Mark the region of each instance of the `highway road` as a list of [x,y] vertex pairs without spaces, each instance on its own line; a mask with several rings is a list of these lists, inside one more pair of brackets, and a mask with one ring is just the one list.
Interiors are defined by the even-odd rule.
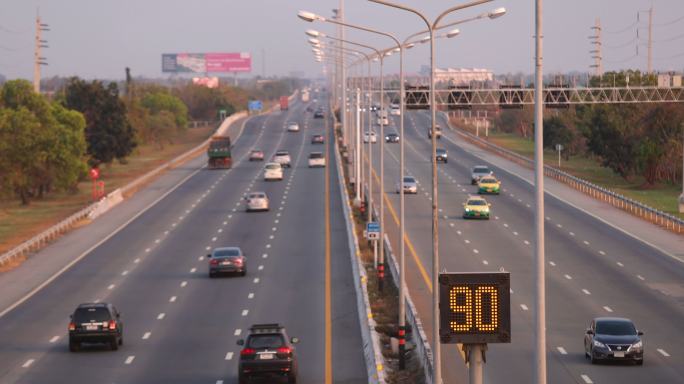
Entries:
[[[279,322],[285,326],[290,336],[298,336],[299,382],[304,383],[367,383],[344,219],[342,210],[335,166],[330,166],[330,233],[326,233],[325,213],[325,168],[308,169],[306,159],[309,152],[325,148],[309,144],[312,133],[325,133],[324,119],[313,120],[298,101],[287,111],[252,117],[234,146],[234,167],[230,170],[201,170],[25,302],[0,318],[0,383],[236,383],[239,351],[236,340],[245,336],[250,324]],[[95,347],[74,354],[67,351],[68,316],[80,302],[109,301],[120,309],[125,328],[123,347],[115,352]],[[248,257],[247,276],[208,279],[206,254],[217,246],[240,246]],[[285,180],[278,182],[262,181],[262,162],[248,162],[247,155],[252,148],[264,149],[267,160],[278,148],[291,151],[293,168],[285,170]],[[243,197],[249,191],[265,191],[271,199],[271,211],[261,213],[245,213]],[[297,121],[303,129],[299,133],[285,133],[286,122]],[[326,280],[331,286],[331,295],[326,295]],[[326,252],[326,235],[330,242],[330,252]]]
[[[548,383],[684,383],[684,353],[680,350],[684,317],[684,265],[679,261],[547,194],[546,201],[547,316]],[[485,381],[489,383],[533,383],[534,298],[533,241],[534,198],[532,185],[498,166],[493,168],[503,187],[502,195],[485,197],[492,205],[492,219],[488,221],[467,221],[462,218],[462,204],[469,194],[477,193],[476,186],[470,186],[470,168],[488,162],[475,155],[470,146],[461,144],[457,135],[447,131],[437,146],[449,150],[449,163],[439,165],[440,268],[451,272],[497,271],[502,268],[511,273],[512,291],[511,300],[512,344],[490,344],[486,354]],[[405,129],[407,173],[416,177],[419,183],[418,195],[406,195],[407,235],[409,239],[406,256],[408,286],[428,335],[432,336],[430,279],[431,273],[431,144],[427,137],[428,111],[407,111]],[[591,365],[583,353],[583,335],[591,319],[598,316],[618,316],[631,318],[644,333],[645,361],[643,367],[611,364]],[[386,144],[385,187],[387,192],[385,225],[398,258],[399,252],[398,220],[399,195],[394,192],[399,176],[399,144]],[[455,346],[443,346],[442,364],[445,383],[466,383],[465,368]],[[376,174],[379,169],[379,144],[374,144],[373,160]],[[395,116],[386,131],[399,131],[399,117]],[[379,193],[376,185],[374,200],[378,203]]]

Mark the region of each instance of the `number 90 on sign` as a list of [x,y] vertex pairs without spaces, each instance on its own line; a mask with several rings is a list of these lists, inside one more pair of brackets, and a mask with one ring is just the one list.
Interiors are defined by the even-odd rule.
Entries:
[[510,342],[510,274],[506,272],[496,273],[448,273],[440,274],[440,338],[442,343],[505,343]]

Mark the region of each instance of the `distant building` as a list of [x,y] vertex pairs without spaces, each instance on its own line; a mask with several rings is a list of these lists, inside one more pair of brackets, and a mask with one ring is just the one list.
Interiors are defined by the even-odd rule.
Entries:
[[[473,82],[480,82],[482,83],[494,81],[494,76],[493,72],[487,69],[473,68],[449,68],[445,69],[435,68],[435,79],[437,83],[444,82],[448,83],[451,85],[469,85]],[[424,76],[430,76],[430,70],[429,66],[422,66],[420,73]]]
[[666,88],[671,87],[682,87],[682,74],[668,73],[666,74],[658,74],[657,81],[658,87]]

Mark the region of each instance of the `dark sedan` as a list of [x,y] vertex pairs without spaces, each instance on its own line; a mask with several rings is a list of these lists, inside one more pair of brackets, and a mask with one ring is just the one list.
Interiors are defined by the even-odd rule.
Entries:
[[226,273],[236,273],[245,276],[247,271],[246,258],[239,247],[225,247],[223,248],[217,248],[212,251],[212,253],[207,255],[209,259],[209,277],[213,277],[219,274]]
[[324,136],[319,134],[312,136],[311,140],[311,144],[324,144]]
[[643,356],[644,350],[641,338],[643,332],[637,330],[635,326],[631,320],[625,318],[605,317],[594,318],[585,333],[584,341],[585,355],[590,359],[592,364],[602,361],[632,361],[639,365],[643,365]]
[[399,135],[396,133],[390,133],[385,136],[385,139],[387,143],[398,143],[400,140]]

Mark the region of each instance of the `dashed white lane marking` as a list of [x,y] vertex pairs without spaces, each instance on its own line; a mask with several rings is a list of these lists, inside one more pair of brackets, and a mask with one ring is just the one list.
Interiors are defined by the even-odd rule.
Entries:
[[636,275],[636,277],[640,280],[644,281],[645,279],[644,277],[640,275]]
[[560,224],[557,224],[555,225],[559,228],[560,228],[564,227]]
[[175,296],[171,296],[169,300],[169,302],[173,302],[172,303],[176,301],[177,297]]
[[217,237],[212,237],[211,241],[214,242],[217,240]]
[[254,293],[249,293],[248,295],[248,299],[253,299],[254,297]]
[[556,263],[552,261],[551,261],[548,263],[552,266],[556,266]]
[[240,336],[242,331],[241,329],[236,329],[234,332],[234,336]]
[[270,235],[269,238],[269,239],[273,240],[271,239],[274,239],[274,235]]
[[568,233],[572,236],[575,236],[575,233],[574,232],[570,232]]
[[531,205],[530,204],[526,204],[527,209],[528,208],[531,208]]
[[591,295],[591,292],[586,289],[582,289],[582,292],[587,295]]
[[277,219],[273,222],[276,224],[280,223],[279,222],[279,220]]
[[482,262],[484,265],[488,265],[489,264],[487,260],[483,260]]
[[115,288],[115,284],[111,284],[106,288],[109,290],[111,290]]
[[499,220],[499,217],[497,216],[495,216],[495,220]]
[[148,253],[152,250],[150,248],[146,248],[145,251],[147,253]]
[[198,261],[203,261],[204,260],[204,256],[199,256],[198,259]]
[[223,224],[224,226],[227,225],[227,221],[224,221]]
[[27,368],[31,366],[35,360],[34,359],[30,359],[26,361],[22,366],[23,368]]
[[509,288],[510,293],[513,294],[514,292],[512,288]]
[[133,355],[126,357],[125,363],[126,365],[130,365],[133,361],[135,358],[135,356]]
[[514,231],[513,234],[516,236],[520,235],[517,233],[519,232]]
[[162,320],[165,316],[165,313],[160,313],[157,317],[158,320]]
[[155,243],[160,243],[161,240],[159,239],[155,239]]
[[258,270],[263,270],[264,268],[264,266],[263,265],[259,265],[258,268]]
[[256,284],[259,283],[260,279],[258,278],[254,278],[253,282]]
[[264,253],[262,256],[262,258],[268,258],[268,254]]
[[180,287],[185,287],[187,285],[187,281],[182,281],[180,285]]
[[49,340],[50,343],[54,343],[61,337],[57,336],[54,336]]
[[522,310],[527,311],[529,308],[524,304],[520,304],[520,305],[522,309]]
[[582,374],[581,377],[584,381],[587,384],[593,384],[593,382],[586,374]]
[[502,224],[505,225],[503,226],[507,228],[510,226],[506,223]]
[[448,224],[452,227],[454,227],[454,223],[450,223]]
[[126,276],[129,272],[128,270],[124,270],[121,274],[122,276]]
[[599,254],[604,255],[605,255],[607,254],[603,251],[601,250],[600,249]]
[[524,244],[528,245],[531,243],[527,240],[524,240]]
[[659,348],[660,349],[657,349],[658,352],[665,357],[670,357],[670,354],[664,350]]
[[519,201],[517,202],[522,203],[522,200],[520,199],[517,200]]
[[169,233],[169,232],[167,229],[164,233],[164,235],[168,235]]
[[473,249],[473,252],[477,254],[479,253],[479,250],[475,249]]
[[190,271],[190,273],[195,273],[197,269],[196,268],[192,268]]
[[151,337],[151,332],[148,331],[147,333],[146,331],[142,337],[143,340],[145,340],[149,339],[150,335]]
[[101,301],[98,297],[98,299],[96,299],[95,298],[94,303],[99,303]]
[[233,207],[232,212],[236,212],[236,208],[234,208]]
[[279,206],[279,210],[283,210],[285,208],[281,206],[280,208]]
[[564,277],[569,280],[572,280],[572,276],[571,276],[567,274],[565,274]]
[[548,216],[546,216],[546,220],[550,220],[549,221],[552,219]]
[[620,262],[616,262],[617,265],[621,267],[624,267],[624,264]]
[[445,219],[448,219],[448,216],[447,215],[443,215],[444,220]]
[[230,219],[231,217],[232,219],[232,214],[229,214],[227,217]]
[[459,230],[457,230],[457,234],[460,235],[462,235],[462,232]]
[[249,310],[245,309],[243,309],[241,315],[243,316],[247,316],[249,312]]
[[562,347],[557,347],[557,351],[558,350],[560,354],[565,355],[567,355],[567,351]]
[[603,309],[608,312],[612,313],[613,311],[610,307],[606,306],[603,306]]
[[205,249],[205,250],[209,251],[207,250],[211,250],[211,247],[210,246],[206,246]]
[[140,262],[140,258],[136,258],[134,261],[135,264],[136,262],[136,264]]
[[232,360],[234,353],[232,352],[228,352],[225,357],[225,360]]
[[222,227],[221,229],[220,227],[217,231],[218,233],[222,233],[223,231]]
[[466,239],[463,241],[467,244],[471,243],[470,242],[470,240]]
[[267,248],[271,248],[271,244],[267,244],[266,247]]
[[583,242],[585,245],[589,245],[590,243],[588,241],[584,240]]

